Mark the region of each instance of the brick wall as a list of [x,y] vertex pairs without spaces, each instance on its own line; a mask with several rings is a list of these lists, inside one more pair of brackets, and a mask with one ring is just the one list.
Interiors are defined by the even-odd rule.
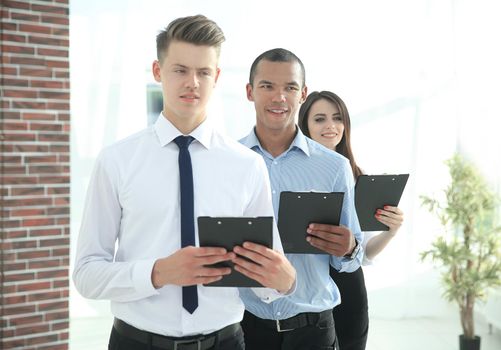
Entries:
[[68,348],[69,322],[69,213],[70,169],[69,160],[70,109],[69,74],[69,0],[2,0],[0,41],[1,59],[0,95],[1,131],[1,165],[0,172],[1,182],[0,223],[1,227],[0,246],[0,349],[47,349],[56,350]]

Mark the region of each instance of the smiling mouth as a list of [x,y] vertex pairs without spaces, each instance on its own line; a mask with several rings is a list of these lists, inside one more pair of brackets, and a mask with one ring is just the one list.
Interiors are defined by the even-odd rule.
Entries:
[[288,109],[284,108],[268,108],[267,111],[273,114],[284,114],[288,112]]
[[320,135],[323,137],[330,138],[334,138],[338,136],[338,134],[336,133],[325,133]]

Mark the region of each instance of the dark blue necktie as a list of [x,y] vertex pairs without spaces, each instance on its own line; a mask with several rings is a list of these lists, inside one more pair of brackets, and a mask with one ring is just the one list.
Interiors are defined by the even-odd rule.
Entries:
[[[188,147],[194,138],[190,136],[178,136],[174,141],[179,148],[179,157],[178,157],[180,181],[180,196],[181,218],[181,247],[191,246],[195,246],[194,211],[193,177],[191,159]],[[183,307],[191,314],[198,308],[197,284],[192,286],[182,286],[182,299]]]

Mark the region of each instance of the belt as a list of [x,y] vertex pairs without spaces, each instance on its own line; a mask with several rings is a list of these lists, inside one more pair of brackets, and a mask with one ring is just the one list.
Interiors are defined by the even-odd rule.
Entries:
[[204,350],[209,349],[215,345],[216,337],[220,340],[223,340],[232,336],[241,328],[239,323],[232,324],[218,331],[205,335],[192,336],[179,338],[173,337],[169,337],[152,333],[138,329],[116,318],[115,317],[113,326],[116,331],[122,336],[148,345],[151,337],[151,345],[159,348],[171,350]]
[[301,313],[289,318],[281,320],[276,320],[262,319],[257,317],[251,313],[247,312],[248,314],[255,318],[257,323],[267,328],[276,329],[277,332],[282,332],[291,331],[295,329],[304,327],[309,326],[313,326],[318,325],[319,322],[327,318],[332,317],[332,310],[330,309],[318,313],[312,312]]

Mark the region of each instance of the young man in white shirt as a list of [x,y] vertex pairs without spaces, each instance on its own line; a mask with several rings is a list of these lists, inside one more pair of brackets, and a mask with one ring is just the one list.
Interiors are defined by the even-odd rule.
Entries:
[[[269,288],[253,290],[263,302],[270,302],[290,292],[295,284],[295,270],[282,253],[280,241],[276,231],[273,238],[276,251],[257,244],[248,243],[238,249],[238,254],[251,259],[254,263],[240,258],[223,248],[197,246],[197,229],[194,221],[199,216],[272,216],[273,211],[266,167],[260,156],[218,133],[207,119],[206,107],[219,76],[218,57],[224,34],[215,23],[202,15],[176,19],[157,36],[157,59],[153,64],[154,79],[163,85],[163,111],[154,125],[103,150],[98,158],[89,187],[77,249],[76,265],[73,277],[77,288],[83,296],[96,299],[109,299],[115,320],[110,339],[109,349],[243,349],[243,336],[239,323],[243,316],[244,307],[236,288],[217,288],[204,286],[230,273],[230,268],[211,268],[206,265],[232,260],[239,271]],[[191,181],[191,217],[186,221],[182,189],[187,178]],[[180,177],[182,152],[188,152],[193,175]],[[183,244],[188,225],[194,237],[190,245]]]

